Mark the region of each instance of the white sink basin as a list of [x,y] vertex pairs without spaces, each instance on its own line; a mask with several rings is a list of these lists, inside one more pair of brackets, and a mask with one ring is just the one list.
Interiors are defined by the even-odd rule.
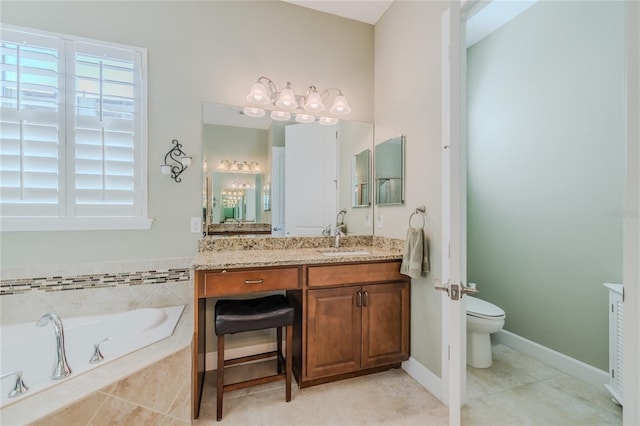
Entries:
[[344,250],[346,251],[333,251],[323,252],[324,256],[334,257],[355,256],[359,256],[372,254],[368,251],[361,250],[353,251],[348,251]]

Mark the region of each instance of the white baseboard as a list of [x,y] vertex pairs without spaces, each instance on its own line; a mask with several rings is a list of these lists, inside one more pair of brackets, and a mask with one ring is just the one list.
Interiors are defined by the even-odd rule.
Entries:
[[505,330],[501,330],[491,336],[497,341],[511,347],[572,377],[595,386],[603,386],[609,382],[609,373],[578,360],[512,333]]
[[[225,359],[229,359],[252,355],[276,350],[277,346],[275,342],[265,343],[250,346],[246,346],[232,349],[225,349]],[[205,356],[205,371],[212,371],[217,369],[217,351],[212,352],[207,352]],[[283,351],[286,350],[286,343],[283,341]]]
[[430,370],[412,357],[409,360],[402,363],[402,369],[404,370],[428,391],[444,403],[444,399],[442,383],[442,379],[436,375]]

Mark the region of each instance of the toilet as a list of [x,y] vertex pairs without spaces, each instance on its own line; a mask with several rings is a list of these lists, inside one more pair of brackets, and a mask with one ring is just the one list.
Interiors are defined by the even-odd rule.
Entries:
[[470,296],[466,296],[467,342],[467,364],[472,367],[477,368],[489,368],[492,364],[492,354],[490,338],[490,334],[501,330],[504,326],[506,315],[502,309],[489,302]]

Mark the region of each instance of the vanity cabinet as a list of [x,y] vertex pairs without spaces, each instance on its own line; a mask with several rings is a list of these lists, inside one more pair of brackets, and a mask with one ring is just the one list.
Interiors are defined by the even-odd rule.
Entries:
[[376,368],[393,366],[409,358],[410,287],[408,280],[399,273],[399,262],[383,262],[346,265],[309,266],[307,272],[306,310],[305,314],[306,350],[302,358],[305,362],[301,386],[324,380],[363,373]]
[[285,291],[295,313],[292,349],[293,372],[300,388],[397,367],[409,357],[410,279],[400,273],[400,260],[385,260],[380,261],[345,262],[236,268],[196,270],[194,278],[195,283],[193,374],[192,391],[194,396],[193,417],[198,418],[206,368],[206,334],[213,334],[213,324],[207,324],[206,303],[207,298],[246,296],[272,291]]

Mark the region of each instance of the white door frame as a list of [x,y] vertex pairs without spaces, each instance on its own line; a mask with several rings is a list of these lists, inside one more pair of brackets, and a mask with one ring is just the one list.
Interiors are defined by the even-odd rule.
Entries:
[[[449,237],[453,243],[449,262],[443,261],[443,281],[451,272],[451,279],[457,271],[463,279],[467,274],[463,269],[448,271],[444,267],[446,262],[448,268],[458,262],[457,268],[464,268],[466,253],[466,241],[462,233],[466,211],[464,204],[466,165],[462,160],[466,152],[466,133],[461,130],[466,129],[464,99],[466,79],[460,78],[466,74],[466,55],[462,55],[463,49],[462,44],[466,20],[483,5],[481,0],[465,0],[461,13],[460,0],[452,0],[446,29],[443,14],[443,54],[451,46],[451,51],[460,53],[443,56],[443,117],[443,146],[449,145],[447,154],[443,154],[443,260],[447,251],[444,240]],[[625,286],[625,324],[640,324],[640,128],[640,26],[640,1],[625,1],[625,21],[626,137],[626,183],[623,255],[624,259],[623,282]],[[460,424],[460,408],[466,383],[466,350],[462,332],[466,332],[466,323],[460,320],[460,304],[451,304],[443,294],[442,337],[442,372],[443,394],[450,407],[450,424]],[[630,401],[640,401],[640,334],[635,327],[624,327],[625,348],[624,395]],[[623,412],[623,425],[640,425],[640,405],[628,403]],[[445,198],[445,184],[450,191],[450,200]],[[445,183],[445,174],[454,180]],[[445,216],[445,201],[450,208]]]
[[634,402],[640,401],[640,367],[638,361],[640,357],[640,334],[637,327],[640,322],[640,128],[640,58],[640,3],[636,1],[625,1],[625,21],[626,111],[626,181],[623,258],[623,282],[625,290],[624,319],[624,400],[632,402],[625,405],[623,412],[623,425],[640,425],[640,405]]
[[[466,169],[465,150],[466,142],[463,138],[465,123],[464,93],[465,79],[463,78],[466,65],[463,45],[465,26],[460,14],[460,1],[452,1],[449,8],[442,15],[442,218],[442,285],[451,289],[451,285],[461,285],[466,278]],[[442,374],[443,398],[449,407],[449,425],[457,425],[461,424],[461,409],[466,393],[466,309],[463,297],[456,300],[447,292],[442,294]]]

